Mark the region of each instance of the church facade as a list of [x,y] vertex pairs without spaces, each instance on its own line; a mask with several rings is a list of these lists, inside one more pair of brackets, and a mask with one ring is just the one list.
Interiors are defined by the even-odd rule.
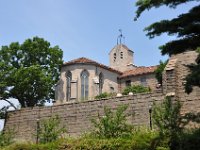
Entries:
[[56,87],[56,91],[55,96],[56,104],[69,103],[69,102],[82,101],[94,99],[98,95],[105,92],[110,93],[121,93],[127,86],[134,85],[142,85],[148,87],[153,91],[155,90],[158,84],[154,72],[157,66],[152,66],[148,67],[138,66],[134,65],[133,60],[134,62],[134,52],[127,47],[126,45],[122,44],[118,44],[110,51],[109,56],[110,65],[108,66],[105,65],[84,57],[75,59],[64,63],[61,69],[60,79]]

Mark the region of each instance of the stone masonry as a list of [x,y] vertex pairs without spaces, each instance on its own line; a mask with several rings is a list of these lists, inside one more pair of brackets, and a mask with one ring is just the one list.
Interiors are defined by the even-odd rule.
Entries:
[[144,126],[149,127],[150,118],[149,115],[149,107],[152,106],[153,102],[161,102],[167,94],[174,97],[181,102],[183,106],[182,111],[183,113],[190,112],[200,112],[200,88],[195,87],[192,93],[188,95],[184,90],[185,78],[189,71],[187,65],[193,63],[198,54],[193,51],[189,51],[184,53],[183,53],[170,57],[169,61],[164,71],[163,76],[163,87],[159,90],[153,91],[153,93],[143,94],[138,94],[130,96],[125,96],[99,100],[93,100],[78,102],[61,104],[48,107],[37,107],[21,109],[16,111],[8,112],[4,130],[6,130],[14,128],[16,132],[16,140],[20,140],[35,141],[35,139],[37,122],[38,118],[40,121],[51,116],[57,115],[62,119],[62,124],[66,125],[68,132],[68,136],[77,136],[92,130],[92,126],[91,121],[92,118],[97,118],[98,114],[103,115],[104,106],[108,106],[114,109],[118,106],[123,104],[127,104],[129,105],[128,109],[126,113],[129,114],[128,122],[134,125],[140,125]]
[[149,127],[149,107],[152,106],[153,102],[162,101],[164,97],[161,93],[151,93],[149,94],[139,94],[130,96],[126,96],[108,99],[95,100],[73,103],[64,104],[50,107],[39,107],[27,108],[15,111],[9,112],[8,117],[6,121],[5,130],[9,128],[13,128],[16,132],[16,140],[25,141],[23,140],[31,141],[35,141],[36,137],[35,138],[36,133],[37,119],[42,120],[51,116],[57,115],[62,119],[62,124],[66,126],[68,131],[68,136],[77,136],[89,131],[91,131],[92,127],[91,120],[93,118],[97,118],[98,114],[103,115],[105,105],[114,109],[118,106],[123,104],[128,105],[127,114],[129,115],[128,122],[134,125],[141,125]]

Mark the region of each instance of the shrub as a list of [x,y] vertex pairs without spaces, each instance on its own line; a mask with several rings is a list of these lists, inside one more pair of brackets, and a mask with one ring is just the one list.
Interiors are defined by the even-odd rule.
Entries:
[[125,122],[128,120],[126,119],[127,115],[126,116],[125,112],[128,107],[127,105],[122,105],[117,108],[115,112],[111,111],[111,108],[105,107],[104,108],[104,116],[100,117],[100,115],[98,115],[98,119],[97,120],[93,119],[92,118],[92,122],[96,130],[94,132],[93,130],[93,135],[94,135],[100,138],[113,138],[125,136],[130,135],[131,132],[133,127]]
[[14,144],[4,149],[5,150],[149,150],[150,144],[150,142],[154,136],[155,135],[149,132],[143,133],[140,132],[135,135],[130,137],[131,138],[114,138],[106,139],[88,138],[64,139],[55,141],[50,143],[43,144],[39,144],[23,143]]
[[184,132],[184,134],[182,134],[181,138],[182,140],[181,139],[182,146],[182,150],[199,150],[200,148],[200,141],[199,143],[200,139],[200,128],[196,128],[198,129],[194,129]]
[[57,116],[53,117],[48,118],[50,119],[42,120],[42,121],[40,125],[38,136],[39,136],[39,142],[42,143],[46,143],[54,141],[58,139],[62,134],[66,132],[66,128],[65,127],[61,127],[60,124],[61,122],[59,117]]
[[159,131],[159,138],[157,139],[158,145],[161,144],[167,145],[171,148],[169,149],[178,149],[180,146],[181,135],[183,131],[183,127],[184,123],[182,121],[182,117],[180,114],[181,105],[179,101],[173,101],[170,97],[166,97],[163,103],[159,105],[154,105],[153,108],[153,120]]
[[122,93],[123,95],[127,95],[130,93],[128,92],[137,93],[147,93],[151,91],[152,90],[148,87],[145,87],[141,85],[131,85],[133,86],[126,87]]
[[99,99],[112,97],[116,95],[116,93],[109,93],[105,92],[100,94],[96,96],[95,95],[95,99]]
[[1,130],[0,135],[0,147],[8,146],[9,145],[13,143],[14,135],[15,135],[14,130],[15,129],[9,129],[5,132],[2,132]]
[[64,145],[65,142],[66,144],[66,140],[60,139],[62,140],[58,139],[60,140],[57,140],[53,142],[43,144],[39,143],[41,144],[36,144],[28,142],[20,143],[15,143],[9,146],[4,148],[3,150],[64,150],[64,148],[60,147],[60,145]]

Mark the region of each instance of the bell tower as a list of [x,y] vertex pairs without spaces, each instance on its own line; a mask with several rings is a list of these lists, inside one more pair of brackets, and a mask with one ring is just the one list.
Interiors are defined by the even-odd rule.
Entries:
[[124,38],[123,33],[122,35],[122,30],[118,30],[120,31],[120,35],[117,38],[117,45],[110,51],[109,55],[110,63],[110,67],[123,72],[124,71],[128,70],[133,69],[136,67],[133,63],[133,56],[134,52],[128,48],[125,44],[122,43],[122,41]]

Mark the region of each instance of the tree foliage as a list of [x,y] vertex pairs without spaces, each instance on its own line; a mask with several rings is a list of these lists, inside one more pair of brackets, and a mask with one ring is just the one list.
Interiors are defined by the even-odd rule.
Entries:
[[151,89],[149,87],[145,87],[141,85],[131,85],[133,86],[129,86],[124,89],[122,93],[124,95],[128,95],[130,91],[131,92],[135,94],[136,93],[146,93],[151,92]]
[[98,115],[98,119],[97,120],[93,119],[92,118],[92,122],[95,128],[94,135],[100,138],[115,138],[129,135],[130,134],[131,134],[132,127],[128,124],[127,123],[127,116],[125,113],[125,112],[128,107],[127,105],[117,106],[116,112],[112,111],[111,108],[107,107],[104,107],[104,116],[100,117],[102,116]]
[[57,116],[53,116],[48,119],[42,120],[40,126],[38,135],[39,137],[39,142],[42,143],[47,143],[52,142],[56,140],[60,137],[61,137],[62,134],[66,132],[66,130],[65,126],[61,127],[60,125],[61,121],[59,117]]
[[109,93],[105,92],[100,94],[96,96],[95,95],[95,99],[101,99],[106,98],[115,97],[116,95],[116,93]]
[[158,129],[160,134],[159,138],[162,142],[166,140],[167,138],[167,144],[169,145],[170,149],[176,149],[180,144],[180,135],[182,134],[183,128],[186,123],[183,120],[183,118],[180,113],[181,107],[181,105],[179,101],[173,101],[170,97],[166,97],[166,98],[162,104],[153,106],[153,120]]
[[[171,150],[191,150],[195,149],[195,150],[200,148],[199,140],[200,134],[200,129],[198,124],[200,123],[200,113],[187,113],[183,114],[181,110],[181,105],[179,101],[175,100],[170,97],[166,97],[164,101],[160,104],[154,104],[153,107],[153,121],[157,128],[159,132],[159,136],[155,138],[153,142],[152,143],[152,148],[155,149],[159,146],[169,147],[170,149]],[[191,122],[194,125],[195,122],[195,127],[191,127]]]
[[58,79],[59,75],[60,67],[62,63],[62,50],[57,46],[51,48],[50,43],[41,38],[37,37],[33,37],[32,39],[28,39],[23,42],[25,43],[19,44],[18,42],[14,42],[7,46],[2,46],[0,50],[0,98],[3,99],[13,98],[17,98],[22,107],[30,107],[34,106],[38,104],[42,104],[46,101],[48,101],[54,97],[54,86]]
[[14,129],[8,129],[6,132],[0,131],[0,148],[7,146],[15,142],[13,141],[15,140],[13,140],[15,136],[15,132]]
[[[145,31],[147,31],[147,36],[151,38],[153,38],[160,35],[164,33],[166,33],[171,36],[172,35],[176,35],[177,39],[170,41],[164,45],[160,46],[161,52],[163,55],[166,54],[170,55],[179,53],[190,50],[196,50],[199,46],[200,48],[200,5],[197,4],[197,5],[190,9],[189,12],[182,14],[175,18],[170,20],[162,20],[158,22],[156,22],[145,28]],[[137,8],[135,20],[136,18],[136,21],[145,10],[148,10],[154,7],[157,8],[164,5],[169,7],[172,8],[176,8],[178,5],[194,1],[198,2],[200,0],[138,0],[136,3]],[[198,74],[200,74],[200,63],[198,63],[193,65],[191,69],[191,74],[185,79],[187,79],[186,88],[186,92],[189,93],[192,91],[192,87],[195,86],[199,86],[200,88],[200,78]]]
[[164,62],[160,61],[160,64],[159,65],[155,71],[155,76],[158,82],[158,83],[162,85],[162,74],[164,70],[165,66],[166,67],[168,60]]
[[192,73],[187,76],[186,79],[187,83],[186,81],[185,88],[186,92],[188,93],[192,92],[193,86],[197,86],[200,87],[200,63],[198,61],[199,61],[200,55],[200,48],[198,48],[197,51],[199,54],[198,58],[196,59],[196,63],[197,62],[199,63],[198,65],[194,64],[192,64],[188,66]]

